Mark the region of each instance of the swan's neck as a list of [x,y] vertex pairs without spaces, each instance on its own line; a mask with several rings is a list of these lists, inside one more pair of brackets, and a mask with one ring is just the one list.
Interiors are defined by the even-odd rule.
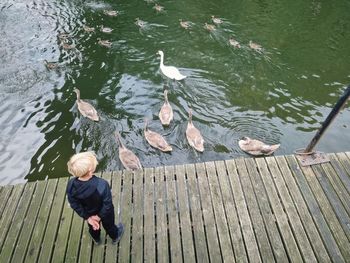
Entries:
[[168,102],[168,98],[167,93],[169,92],[165,91],[164,90],[164,95],[165,101],[166,103],[170,103]]
[[189,113],[189,123],[192,123],[192,111],[190,108]]
[[117,142],[119,146],[119,147],[124,148],[125,148],[121,141],[119,133],[116,133],[116,136]]
[[75,90],[77,97],[77,101],[80,101],[80,91],[79,90]]
[[160,54],[161,58],[160,59],[160,67],[163,67],[165,65],[163,63],[164,59],[164,55],[162,54]]

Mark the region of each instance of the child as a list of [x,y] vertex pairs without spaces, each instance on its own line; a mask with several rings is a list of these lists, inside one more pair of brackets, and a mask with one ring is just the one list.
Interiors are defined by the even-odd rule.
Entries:
[[70,205],[74,211],[88,223],[89,231],[96,245],[101,243],[100,232],[100,221],[108,234],[111,238],[113,244],[117,244],[119,241],[124,231],[124,227],[122,223],[115,225],[114,208],[112,201],[111,191],[107,181],[92,174],[94,173],[98,162],[93,152],[84,152],[73,155],[67,163],[69,173],[75,176],[68,182],[67,189],[67,194]]

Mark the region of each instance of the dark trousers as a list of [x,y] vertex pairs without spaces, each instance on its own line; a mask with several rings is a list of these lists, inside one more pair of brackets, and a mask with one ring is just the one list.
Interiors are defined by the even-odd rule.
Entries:
[[[107,216],[102,219],[101,218],[102,225],[106,232],[110,237],[112,239],[116,239],[117,237],[117,227],[115,224],[114,212],[112,214]],[[93,239],[98,240],[100,237],[101,228],[98,230],[94,230],[92,226],[89,224],[88,223],[89,228],[89,232]]]

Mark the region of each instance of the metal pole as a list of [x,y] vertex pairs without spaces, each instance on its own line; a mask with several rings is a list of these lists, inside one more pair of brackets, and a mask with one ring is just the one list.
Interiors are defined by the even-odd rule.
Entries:
[[339,99],[336,104],[331,111],[324,122],[323,122],[321,127],[315,135],[309,144],[304,151],[304,153],[310,153],[318,142],[321,137],[325,131],[331,123],[335,118],[339,112],[344,106],[348,99],[350,95],[350,85],[348,85],[348,86],[341,97]]

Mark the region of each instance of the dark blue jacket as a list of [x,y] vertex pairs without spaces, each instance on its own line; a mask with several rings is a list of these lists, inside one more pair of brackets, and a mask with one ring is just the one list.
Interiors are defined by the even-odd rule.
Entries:
[[86,220],[93,215],[98,215],[102,219],[108,216],[114,216],[114,209],[112,201],[111,191],[109,185],[107,181],[101,178],[97,177],[93,175],[88,181],[82,181],[77,178],[73,178],[69,180],[66,191],[69,203],[72,208],[78,215]]

